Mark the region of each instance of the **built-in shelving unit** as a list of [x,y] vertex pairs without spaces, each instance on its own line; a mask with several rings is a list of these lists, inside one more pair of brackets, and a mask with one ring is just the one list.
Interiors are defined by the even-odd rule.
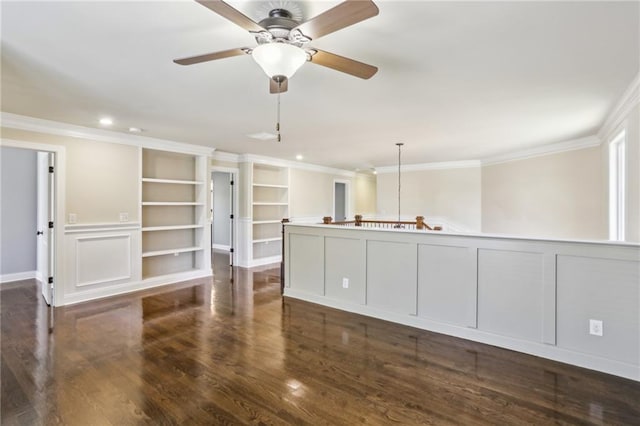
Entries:
[[205,230],[206,216],[205,206],[206,200],[206,157],[167,151],[142,149],[141,203],[142,233],[142,279],[148,279],[173,274],[200,272],[210,272],[207,237]]
[[251,211],[252,216],[251,249],[251,264],[265,264],[279,262],[281,258],[281,219],[289,217],[289,171],[287,167],[258,163],[252,163],[252,183],[251,192],[252,196]]

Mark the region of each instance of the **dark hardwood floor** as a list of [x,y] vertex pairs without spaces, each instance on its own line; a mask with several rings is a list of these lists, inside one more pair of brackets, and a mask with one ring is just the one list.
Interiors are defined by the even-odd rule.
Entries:
[[43,304],[35,280],[1,285],[1,419],[3,425],[67,424],[72,425],[189,424],[323,424],[340,425],[369,424],[591,424],[640,425],[640,383],[479,344],[280,297],[278,268],[257,271],[236,269],[231,280],[226,256],[214,255],[215,279],[194,281],[153,290],[55,309],[53,331],[49,333],[48,308]]

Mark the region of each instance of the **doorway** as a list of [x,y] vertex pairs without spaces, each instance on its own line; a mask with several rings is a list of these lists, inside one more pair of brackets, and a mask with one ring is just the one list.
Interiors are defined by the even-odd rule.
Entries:
[[345,181],[340,181],[336,180],[334,183],[334,206],[333,213],[334,221],[343,221],[347,220],[348,213],[349,186],[349,182]]
[[218,170],[212,167],[211,178],[211,231],[212,253],[215,258],[215,252],[228,254],[230,267],[234,265],[236,260],[235,239],[236,241],[236,222],[235,213],[237,209],[237,191],[236,178],[237,174],[235,170]]
[[[16,236],[18,242],[22,240],[32,242],[35,267],[32,276],[40,282],[41,295],[48,306],[55,306],[61,302],[63,295],[56,294],[56,282],[62,282],[61,269],[62,257],[57,255],[62,251],[62,238],[64,234],[63,218],[64,214],[63,204],[64,200],[64,171],[65,149],[61,146],[2,139],[0,144],[2,148],[18,149],[22,151],[30,151],[34,153],[33,177],[36,183],[32,196],[36,200],[33,214],[34,220],[31,226],[25,231],[25,235]],[[20,197],[29,197],[26,193]]]

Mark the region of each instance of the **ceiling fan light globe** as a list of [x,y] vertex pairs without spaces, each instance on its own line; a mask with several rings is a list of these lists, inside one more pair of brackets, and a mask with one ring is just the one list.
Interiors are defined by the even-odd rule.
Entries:
[[292,77],[295,73],[307,60],[307,55],[305,51],[295,46],[284,43],[267,43],[260,45],[253,49],[252,56],[257,63],[270,78],[277,76],[284,76],[288,78]]

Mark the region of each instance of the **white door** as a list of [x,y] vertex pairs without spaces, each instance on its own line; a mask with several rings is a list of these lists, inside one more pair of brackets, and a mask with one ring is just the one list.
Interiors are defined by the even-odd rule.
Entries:
[[53,258],[54,253],[53,248],[53,228],[49,226],[49,222],[53,223],[53,208],[54,204],[53,189],[54,180],[53,173],[49,171],[53,164],[53,153],[39,152],[37,154],[37,263],[38,275],[41,279],[42,287],[42,294],[47,304],[51,306],[52,296],[52,283],[49,282],[49,278],[54,276],[53,267],[54,263]]

